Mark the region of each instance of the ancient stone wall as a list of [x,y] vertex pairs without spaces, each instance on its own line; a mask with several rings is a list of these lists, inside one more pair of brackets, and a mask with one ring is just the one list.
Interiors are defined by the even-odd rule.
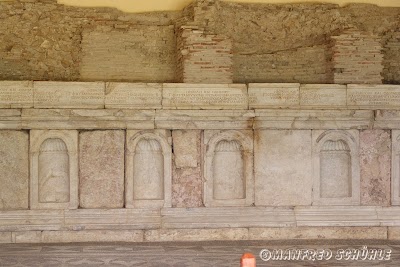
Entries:
[[388,33],[396,31],[399,25],[400,8],[384,8],[371,5],[356,4],[343,7],[331,4],[296,4],[278,5],[256,4],[241,4],[212,0],[203,0],[194,2],[181,12],[160,12],[137,14],[129,14],[107,8],[82,8],[59,5],[52,1],[13,1],[0,3],[0,80],[98,80],[160,82],[170,82],[177,81],[176,35],[173,31],[184,25],[204,28],[205,34],[214,34],[226,36],[232,41],[233,82],[280,82],[329,83],[332,77],[332,70],[330,66],[329,42],[331,36],[340,34],[346,27],[355,26],[362,31],[378,36],[386,46],[383,52],[384,60],[383,83],[398,83],[399,69],[394,60],[400,56],[397,48],[398,38]]
[[114,242],[294,239],[382,239],[399,240],[400,182],[400,110],[400,85],[358,85],[279,83],[222,84],[86,82],[22,81],[0,81],[0,243]]

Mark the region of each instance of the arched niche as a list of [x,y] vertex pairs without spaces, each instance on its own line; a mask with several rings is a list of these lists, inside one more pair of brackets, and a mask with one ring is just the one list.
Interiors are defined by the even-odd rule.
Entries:
[[141,131],[127,130],[126,162],[125,166],[126,180],[125,196],[126,204],[126,208],[152,208],[171,207],[172,166],[172,155],[171,146],[168,142],[169,132],[161,130],[147,131]]
[[230,130],[226,131],[206,131],[205,136],[211,137],[206,140],[206,151],[204,169],[204,200],[205,206],[251,206],[254,202],[254,188],[253,165],[253,148],[252,131],[241,131]]
[[64,141],[59,138],[48,138],[41,144],[38,159],[38,176],[39,184],[38,195],[40,203],[68,203],[70,198],[70,185],[69,162],[69,156],[67,147]]
[[330,131],[313,131],[313,138],[313,204],[318,205],[356,205],[360,204],[360,178],[359,155],[359,136],[357,130],[332,130]]
[[30,189],[31,209],[76,209],[78,206],[78,160],[77,156],[78,136],[78,132],[73,130],[32,130],[30,133],[30,144],[31,174]]

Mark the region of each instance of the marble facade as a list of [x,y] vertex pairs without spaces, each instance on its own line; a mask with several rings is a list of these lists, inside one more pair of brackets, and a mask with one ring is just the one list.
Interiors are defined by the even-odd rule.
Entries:
[[177,84],[42,82],[0,82],[0,231],[0,243],[19,242],[50,242],[119,241],[124,242],[194,240],[223,240],[301,238],[312,238],[319,235],[329,238],[398,238],[397,229],[400,225],[400,112],[394,109],[400,105],[400,86],[391,85],[225,84]]

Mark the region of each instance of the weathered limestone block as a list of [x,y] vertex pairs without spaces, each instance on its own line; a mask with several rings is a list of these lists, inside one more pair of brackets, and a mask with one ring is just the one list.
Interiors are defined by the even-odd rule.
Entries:
[[79,172],[80,182],[80,207],[85,208],[122,208],[124,204],[124,156],[125,132],[121,130],[108,130],[106,131],[94,131],[82,132],[79,136],[80,140],[79,145],[79,160],[80,168]]
[[0,244],[5,243],[12,243],[12,233],[10,232],[0,232]]
[[202,180],[200,163],[201,147],[200,149],[201,137],[201,130],[174,130],[172,133],[174,152],[174,163],[172,189],[172,207],[198,207],[202,206]]
[[255,206],[286,206],[311,205],[312,187],[311,162],[311,130],[257,130],[255,133],[254,153],[255,161]]
[[84,242],[143,242],[143,236],[144,234],[142,230],[85,230],[81,231],[43,231],[42,236],[42,243],[61,243]]
[[220,229],[165,229],[149,230],[145,231],[144,237],[144,241],[154,242],[173,241],[202,241],[225,240],[248,240],[248,228],[222,228]]
[[389,132],[384,130],[374,129],[376,130],[365,130],[360,132],[360,158],[361,184],[361,205],[368,205],[385,206],[390,205],[390,193],[391,157],[391,137]]
[[42,231],[19,231],[17,232],[12,232],[12,235],[13,243],[41,243],[42,237]]
[[392,240],[400,240],[400,227],[388,227],[388,232],[387,239]]
[[0,133],[0,210],[24,209],[28,209],[29,184],[29,161],[28,157],[29,145],[29,137],[28,133],[21,131],[13,131],[1,130]]
[[277,240],[300,239],[380,239],[386,239],[387,231],[387,227],[296,227],[292,228],[249,228],[249,240]]

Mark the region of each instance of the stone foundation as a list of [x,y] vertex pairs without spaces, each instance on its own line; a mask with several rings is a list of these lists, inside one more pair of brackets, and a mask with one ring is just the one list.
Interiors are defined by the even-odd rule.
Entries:
[[400,87],[396,85],[380,85],[238,84],[173,84],[42,82],[6,82],[0,82],[0,185],[0,243],[112,242],[293,239],[399,239],[400,217],[399,163],[400,131]]

